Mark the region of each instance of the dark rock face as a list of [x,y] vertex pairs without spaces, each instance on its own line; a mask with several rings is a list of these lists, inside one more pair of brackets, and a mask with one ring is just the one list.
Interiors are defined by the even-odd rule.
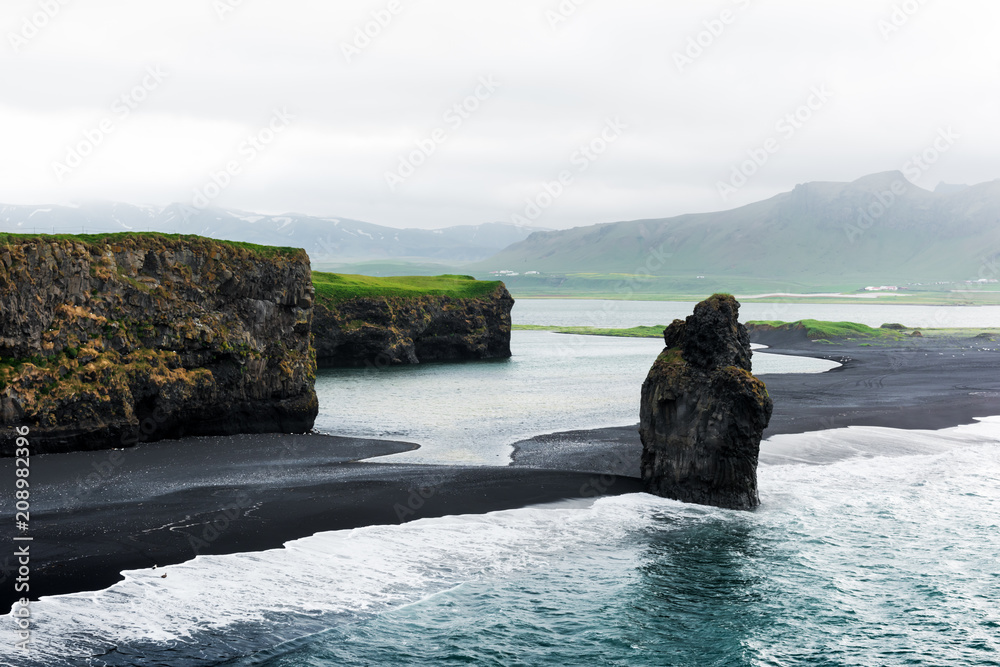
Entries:
[[[0,244],[0,428],[27,424],[34,453],[124,447],[143,441],[195,435],[271,432],[304,432],[311,429],[319,407],[314,390],[315,358],[310,346],[313,293],[309,261],[304,251],[256,250],[198,237],[174,239],[155,235],[115,236],[94,240],[35,238]],[[0,444],[0,454],[12,455],[11,441]]]
[[330,306],[316,304],[313,328],[317,360],[320,367],[349,366],[372,366],[377,367],[433,361],[495,359],[510,358],[511,312],[514,301],[502,283],[493,294],[477,298],[455,298],[446,296],[359,298],[343,301]]
[[735,509],[750,509],[759,505],[756,471],[761,437],[770,419],[773,405],[763,383],[751,374],[751,348],[746,328],[738,322],[739,303],[730,295],[715,295],[696,306],[693,314],[684,321],[676,320],[664,332],[666,347],[652,367],[643,385],[640,413],[640,435],[643,446],[641,474],[646,492],[683,501]]

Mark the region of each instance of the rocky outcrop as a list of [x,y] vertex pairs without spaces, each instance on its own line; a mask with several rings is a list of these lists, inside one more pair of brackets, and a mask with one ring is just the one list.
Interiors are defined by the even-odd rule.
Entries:
[[314,319],[314,342],[319,366],[372,366],[377,367],[433,361],[498,359],[510,357],[511,313],[514,301],[502,282],[492,293],[479,297],[460,298],[440,295],[430,295],[415,297],[366,297],[343,300],[335,303],[317,303]]
[[[0,426],[29,425],[34,453],[130,446],[141,440],[253,432],[304,432],[310,430],[319,407],[314,390],[315,360],[309,342],[314,299],[309,260],[303,250],[258,247],[194,237],[168,237],[153,233],[78,237],[4,237],[0,242]],[[9,441],[1,453],[10,455]]]
[[643,385],[640,412],[640,434],[642,445],[641,474],[646,492],[683,501],[735,509],[751,509],[759,504],[756,470],[761,436],[769,421],[773,405],[763,383],[751,374],[751,348],[746,328],[738,322],[739,303],[731,295],[715,295],[695,306],[694,313],[685,320],[675,320],[664,332],[666,347],[656,360]]

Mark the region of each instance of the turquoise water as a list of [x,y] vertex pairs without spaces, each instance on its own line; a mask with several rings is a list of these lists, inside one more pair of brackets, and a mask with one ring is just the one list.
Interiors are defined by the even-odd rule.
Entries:
[[[46,598],[35,605],[34,645],[27,657],[13,652],[13,619],[6,617],[0,630],[0,664],[26,667],[68,665],[218,665],[270,667],[384,665],[678,665],[761,666],[1000,665],[1000,417],[937,432],[858,428],[777,437],[763,443],[759,473],[762,507],[748,513],[688,505],[641,494],[478,515],[458,516],[315,534],[270,551],[198,558],[169,568],[126,572],[124,581],[105,590]],[[493,364],[442,364],[370,374],[334,373],[319,394],[326,427],[427,441],[427,459],[499,463],[511,437],[575,428],[633,423],[640,382],[660,343],[521,332],[515,339],[515,360]],[[571,301],[564,309],[550,303],[550,314],[575,324],[601,306]],[[619,306],[618,327],[644,323],[646,304]],[[882,306],[870,320],[914,322],[892,308]],[[978,311],[974,326],[995,325],[992,312]],[[803,362],[755,354],[755,364]]]
[[993,443],[961,447],[939,454],[894,458],[854,459],[825,466],[767,466],[761,470],[764,506],[755,514],[690,507],[639,495],[604,500],[566,520],[582,539],[557,553],[540,555],[540,562],[501,577],[485,575],[360,623],[337,627],[271,658],[240,663],[287,667],[302,665],[689,665],[693,666],[876,665],[1000,665],[1000,449]]
[[[398,462],[488,465],[508,465],[513,442],[544,433],[637,424],[641,387],[650,366],[664,346],[662,340],[565,335],[539,331],[513,331],[511,360],[470,364],[430,364],[377,369],[321,369],[317,374],[316,389],[321,407],[315,429],[332,434],[402,440],[421,444],[421,449],[386,458]],[[834,362],[754,352],[754,372],[822,372],[837,366]]]
[[[737,512],[683,504],[641,494],[583,502],[317,534],[268,552],[199,558],[167,569],[167,580],[152,571],[128,572],[126,581],[102,592],[48,598],[37,605],[39,642],[30,660],[5,663],[23,665],[262,665],[268,667],[384,665],[753,665],[945,665],[957,667],[1000,664],[1000,418],[975,425],[914,435],[919,453],[903,453],[893,429],[866,429],[850,434],[856,448],[828,464],[761,464],[761,508],[754,512]],[[811,436],[800,436],[808,452]]]

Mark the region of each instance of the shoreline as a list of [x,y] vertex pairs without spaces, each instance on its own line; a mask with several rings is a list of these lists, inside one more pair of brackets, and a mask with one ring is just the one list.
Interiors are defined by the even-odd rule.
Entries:
[[[789,339],[769,342],[765,353],[818,358],[842,364],[824,373],[760,374],[774,400],[774,411],[763,440],[778,435],[791,435],[856,426],[867,426],[917,430],[936,430],[974,423],[975,419],[1000,415],[1000,350],[996,344],[968,338],[922,338],[869,346],[862,342],[845,342],[828,345]],[[637,424],[589,430],[554,432],[515,442],[511,466],[609,472],[618,475],[637,475],[642,448]]]
[[[180,563],[199,555],[262,551],[319,532],[407,522],[417,519],[505,510],[571,499],[642,492],[638,475],[641,446],[636,425],[544,434],[516,442],[508,466],[475,467],[396,464],[377,461],[377,457],[417,449],[414,443],[313,434],[303,435],[268,434],[193,438],[144,444],[131,449],[37,455],[33,466],[31,590],[28,598],[104,589],[123,579],[121,571]],[[963,339],[915,339],[878,347],[854,343],[823,345],[800,341],[771,342],[767,352],[830,359],[844,365],[823,373],[761,375],[775,401],[775,411],[764,438],[856,426],[936,430],[974,422],[974,418],[1000,415],[1000,355],[997,345]],[[12,562],[0,557],[0,602],[9,608],[22,593],[14,594]],[[13,480],[14,459],[0,459],[0,473]]]
[[[32,506],[30,598],[105,589],[122,580],[121,571],[177,564],[199,556],[268,550],[319,532],[407,522],[417,519],[505,510],[572,499],[641,492],[639,480],[573,472],[494,467],[429,466],[372,462],[370,458],[415,449],[412,443],[317,435],[286,436],[270,434],[195,438],[145,444],[135,449],[38,455],[31,477],[39,490]],[[8,559],[0,583],[0,603],[8,610],[23,594],[14,592],[14,568]],[[81,494],[81,478],[103,471],[100,486]],[[12,458],[0,462],[12,468]]]
[[[791,302],[796,304],[815,305],[878,305],[881,300],[885,299],[884,305],[901,305],[966,308],[987,307],[1000,305],[1000,291],[972,290],[968,292],[932,292],[913,294],[883,293],[876,297],[857,298],[862,295],[822,296],[814,294],[804,294],[800,296],[741,296],[737,297],[741,302],[761,304],[783,304]],[[515,290],[511,292],[516,300],[563,300],[622,301],[696,303],[708,297],[710,293],[699,295],[653,294],[633,294],[626,298],[616,293],[570,294],[554,294],[520,293]],[[956,297],[967,296],[973,293],[981,297],[974,302],[966,301],[956,302]]]

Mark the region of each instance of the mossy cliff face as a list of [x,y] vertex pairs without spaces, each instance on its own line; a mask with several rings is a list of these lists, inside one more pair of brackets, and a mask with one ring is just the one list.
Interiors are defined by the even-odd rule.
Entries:
[[493,293],[481,297],[465,298],[437,295],[414,297],[364,297],[326,303],[318,301],[315,311],[313,330],[317,359],[320,366],[379,366],[420,363],[430,361],[510,358],[511,312],[514,301],[502,282]]
[[[173,238],[146,234],[83,239],[61,238],[7,239],[0,251],[0,426],[29,425],[35,453],[130,446],[142,440],[246,432],[303,432],[311,429],[318,407],[314,390],[315,360],[310,345],[313,293],[309,261],[304,251],[247,247],[195,237]],[[3,441],[4,454],[10,455],[9,442]]]
[[746,328],[738,322],[739,303],[730,295],[715,295],[695,307],[694,313],[685,320],[676,320],[664,332],[666,347],[652,367],[643,385],[640,412],[640,434],[643,446],[641,474],[647,492],[683,501],[735,509],[751,509],[759,504],[756,472],[761,436],[769,421],[773,406],[763,382],[751,375],[751,349]]

